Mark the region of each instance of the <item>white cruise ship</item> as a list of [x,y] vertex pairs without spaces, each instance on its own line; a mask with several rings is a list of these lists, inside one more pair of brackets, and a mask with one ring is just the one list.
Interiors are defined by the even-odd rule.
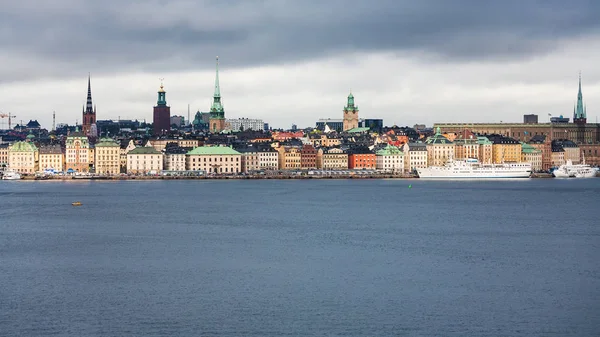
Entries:
[[529,178],[532,170],[531,163],[514,163],[492,164],[484,164],[475,159],[471,159],[464,160],[449,161],[445,166],[436,166],[418,169],[417,170],[420,179],[442,179],[465,178],[471,179],[478,178],[492,179],[497,178]]
[[19,180],[21,179],[21,175],[17,172],[13,170],[8,169],[6,170],[5,170],[3,175],[2,178],[4,180]]

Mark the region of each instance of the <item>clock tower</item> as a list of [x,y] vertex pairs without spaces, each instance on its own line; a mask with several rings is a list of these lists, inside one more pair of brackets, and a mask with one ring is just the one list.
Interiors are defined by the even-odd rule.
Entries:
[[343,113],[343,132],[358,127],[359,121],[358,112],[359,112],[358,108],[354,103],[354,97],[351,92],[347,99],[347,104],[344,108]]

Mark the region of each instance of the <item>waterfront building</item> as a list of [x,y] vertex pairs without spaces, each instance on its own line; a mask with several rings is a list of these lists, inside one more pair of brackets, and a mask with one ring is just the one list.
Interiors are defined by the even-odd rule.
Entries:
[[362,146],[358,146],[348,150],[348,169],[376,169],[376,155],[368,147]]
[[0,144],[0,168],[3,168],[8,166],[9,160],[9,144]]
[[87,136],[91,136],[92,127],[96,122],[96,107],[92,104],[91,83],[91,77],[89,74],[88,79],[88,86],[86,104],[82,112],[82,129],[83,135]]
[[259,152],[259,166],[261,170],[277,170],[279,165],[279,152],[270,146],[263,146],[258,148]]
[[236,119],[226,119],[226,123],[231,131],[244,131],[249,130],[260,131],[264,129],[264,123],[262,119],[257,119],[240,118]]
[[528,144],[538,150],[542,152],[542,171],[548,171],[552,166],[552,148],[550,139],[551,138],[543,135],[539,135],[532,137]]
[[581,151],[578,145],[572,141],[563,139],[559,140],[553,140],[552,143],[557,145],[563,148],[564,152],[564,158],[565,162],[570,161],[574,164],[579,164],[581,161]]
[[246,173],[255,172],[260,170],[260,157],[257,148],[253,147],[247,147],[236,150],[242,154],[242,172]]
[[158,93],[157,105],[153,109],[153,133],[155,136],[169,134],[171,127],[171,123],[170,108],[167,104],[166,99],[166,92],[162,83],[161,84]]
[[336,147],[331,148],[320,148],[317,153],[317,168],[327,170],[344,170],[348,169],[348,155],[343,149]]
[[90,162],[90,146],[88,138],[84,133],[79,131],[78,126],[75,132],[67,136],[65,143],[65,167],[68,172],[70,170],[78,172],[89,172]]
[[381,149],[376,152],[376,169],[387,172],[400,173],[404,171],[404,154],[398,147],[388,144],[385,148]]
[[123,173],[127,172],[127,154],[131,151],[136,148],[136,147],[135,143],[133,139],[128,139],[130,140],[122,140],[120,144],[120,172]]
[[343,110],[343,131],[348,131],[346,130],[354,129],[359,127],[358,108],[354,102],[354,97],[351,92],[347,99],[347,104]]
[[94,154],[95,162],[94,164],[96,173],[108,175],[117,175],[121,172],[120,165],[120,155],[121,151],[119,143],[114,140],[110,138],[102,138],[99,142],[95,144],[95,156]]
[[561,165],[565,164],[565,155],[564,157],[565,152],[563,148],[558,144],[552,144],[551,147],[551,166],[553,167],[557,167]]
[[477,141],[479,146],[478,150],[479,148],[478,158],[481,163],[491,164],[493,161],[493,144],[487,137],[481,136],[477,136]]
[[493,163],[498,164],[508,162],[521,162],[521,143],[513,138],[507,137],[500,135],[488,135],[487,137],[492,143],[492,151]]
[[127,174],[159,174],[163,169],[163,154],[150,146],[141,146],[135,148],[127,153]]
[[64,159],[65,155],[62,150],[61,146],[57,144],[52,145],[44,145],[39,147],[39,160],[38,162],[39,166],[38,171],[52,170],[60,172],[64,170]]
[[537,149],[531,145],[526,143],[522,143],[522,162],[531,163],[532,167],[532,171],[539,172],[543,170],[542,163],[542,151]]
[[449,140],[441,134],[441,129],[438,127],[435,134],[432,136],[427,138],[426,142],[425,142],[428,154],[428,165],[433,166],[443,166],[449,161],[453,160],[455,151],[455,144]]
[[301,168],[301,152],[299,147],[291,146],[281,146],[281,145],[275,149],[278,151],[279,169],[282,170],[292,170]]
[[313,145],[309,144],[304,144],[306,145],[303,145],[300,152],[301,154],[301,168],[304,169],[312,169],[317,168],[317,151]]
[[187,148],[179,146],[175,143],[170,143],[173,144],[164,148],[164,165],[163,163],[164,170],[171,171],[176,171],[178,172],[187,170],[186,163],[186,156],[191,148]]
[[38,168],[38,164],[39,154],[38,149],[32,142],[28,140],[29,141],[20,141],[16,142],[9,146],[8,151],[9,158],[8,159],[9,168],[23,174],[31,174],[35,173]]
[[188,170],[197,171],[201,170],[209,173],[224,174],[236,174],[241,172],[241,153],[229,147],[221,146],[200,146],[202,147],[197,147],[187,153],[186,159]]
[[222,132],[225,128],[225,114],[223,105],[221,101],[220,87],[219,80],[219,60],[217,56],[216,61],[216,67],[215,88],[213,98],[213,102],[211,106],[210,113],[210,117],[209,122],[210,132],[215,133]]
[[453,141],[455,145],[455,151],[454,158],[459,159],[465,159],[470,158],[479,159],[479,149],[480,145],[477,138],[474,134],[467,130],[457,135]]
[[428,167],[428,155],[427,148],[426,144],[422,143],[405,143],[402,148],[404,155],[404,171],[408,172],[412,172],[420,168],[424,168]]

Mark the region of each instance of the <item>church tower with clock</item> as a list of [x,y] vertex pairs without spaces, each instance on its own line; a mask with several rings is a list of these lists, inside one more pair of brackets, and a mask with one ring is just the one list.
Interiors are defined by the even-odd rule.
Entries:
[[343,132],[355,128],[357,128],[359,124],[359,120],[358,113],[359,112],[358,108],[354,103],[354,97],[351,92],[347,99],[347,104],[344,108],[343,113]]

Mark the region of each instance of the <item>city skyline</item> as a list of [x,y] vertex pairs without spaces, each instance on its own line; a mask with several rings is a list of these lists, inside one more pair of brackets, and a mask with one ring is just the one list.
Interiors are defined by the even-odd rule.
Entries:
[[[319,118],[340,118],[350,89],[361,109],[361,118],[382,118],[386,125],[445,122],[496,122],[522,121],[522,114],[538,114],[541,122],[547,121],[547,114],[571,116],[577,93],[578,72],[582,72],[583,95],[587,104],[588,122],[596,122],[600,107],[600,74],[593,57],[600,48],[600,25],[594,17],[599,5],[580,1],[568,3],[552,2],[543,7],[511,1],[500,4],[482,4],[465,1],[448,6],[445,2],[433,1],[419,4],[383,1],[375,9],[366,2],[355,1],[347,5],[314,3],[304,4],[275,2],[249,8],[241,2],[195,4],[181,1],[169,1],[164,4],[119,2],[120,7],[64,0],[32,7],[32,1],[7,4],[0,27],[15,31],[0,36],[4,46],[1,54],[5,66],[0,72],[4,95],[0,102],[0,111],[17,115],[12,124],[36,118],[45,128],[50,128],[54,110],[57,123],[81,123],[81,106],[86,103],[87,75],[91,72],[94,101],[98,119],[136,119],[150,121],[162,77],[172,114],[187,116],[188,103],[192,113],[210,110],[214,81],[214,57],[219,54],[221,90],[228,118],[259,118],[275,127],[312,126]],[[82,19],[87,23],[80,29],[75,29]]]

